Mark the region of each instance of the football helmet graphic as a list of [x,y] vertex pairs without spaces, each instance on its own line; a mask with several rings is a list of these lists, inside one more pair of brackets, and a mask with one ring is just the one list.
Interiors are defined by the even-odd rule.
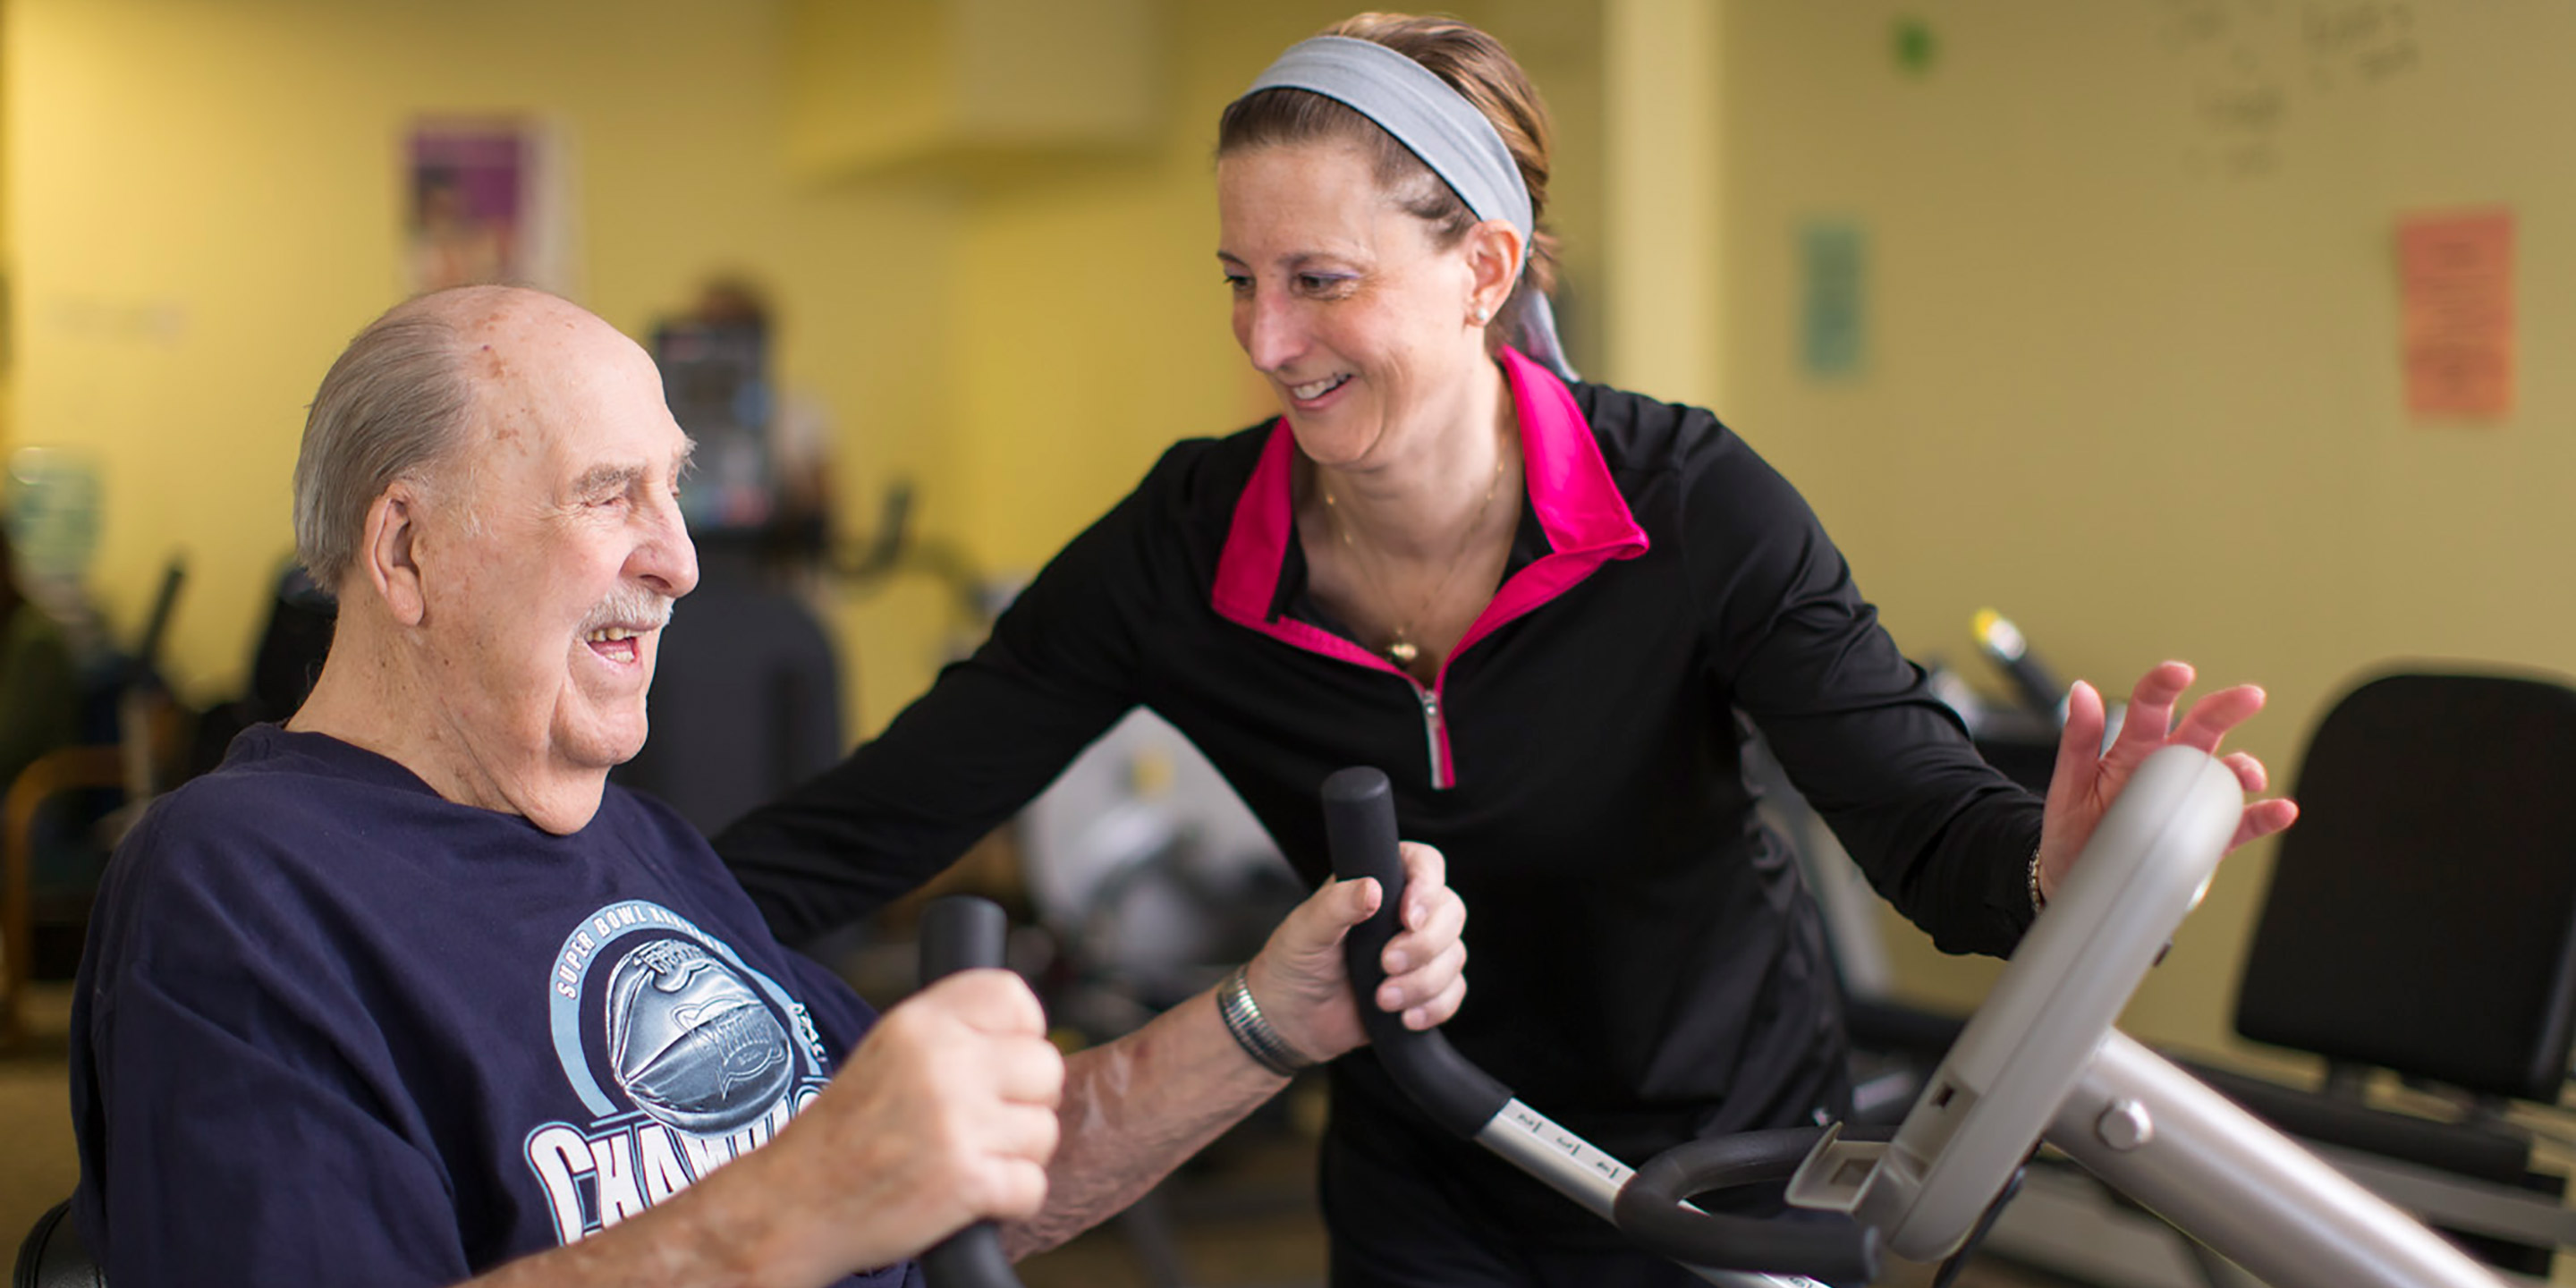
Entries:
[[606,1015],[608,1060],[620,1084],[636,1107],[670,1127],[701,1135],[727,1134],[755,1120],[776,1103],[792,1081],[793,1054],[787,1033],[742,974],[692,941],[664,937],[632,949],[616,965],[609,978]]

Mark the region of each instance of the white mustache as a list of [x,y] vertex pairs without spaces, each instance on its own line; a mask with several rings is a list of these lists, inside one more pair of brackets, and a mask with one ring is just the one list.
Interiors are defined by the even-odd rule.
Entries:
[[658,629],[667,624],[675,602],[672,597],[641,587],[621,586],[603,599],[584,620],[580,628],[582,634],[614,626],[635,630]]

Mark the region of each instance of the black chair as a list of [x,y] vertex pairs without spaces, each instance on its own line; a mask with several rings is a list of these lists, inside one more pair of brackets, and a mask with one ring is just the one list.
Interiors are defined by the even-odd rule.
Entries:
[[[2326,1085],[2310,1093],[2222,1075],[2211,1080],[2293,1133],[2374,1158],[2357,1166],[2393,1166],[2448,1183],[2461,1199],[2452,1216],[2482,1211],[2471,1198],[2483,1187],[2498,1214],[2541,1194],[2554,1206],[2567,1178],[2531,1170],[2533,1134],[2503,1116],[2511,1101],[2559,1104],[2576,1035],[2576,690],[2550,679],[2501,675],[2401,673],[2370,680],[2338,701],[2313,734],[2294,791],[2302,817],[2283,837],[2241,981],[2234,1025],[2247,1039],[2325,1056]],[[2447,1118],[2393,1112],[2361,1104],[2372,1069],[2446,1096],[2459,1107]],[[2470,1235],[2462,1243],[2506,1268],[2547,1274],[2549,1247]],[[2488,1228],[2559,1228],[2509,1219]]]
[[26,1036],[21,1014],[28,985],[35,979],[70,980],[76,969],[93,897],[116,839],[142,803],[167,785],[186,734],[187,716],[157,672],[155,660],[184,580],[184,564],[175,557],[167,568],[144,633],[131,657],[111,652],[90,659],[64,700],[77,708],[78,741],[46,750],[0,785],[0,1046],[13,1047]]
[[11,1288],[105,1288],[104,1276],[81,1238],[66,1201],[59,1203],[39,1217],[17,1253],[10,1282]]

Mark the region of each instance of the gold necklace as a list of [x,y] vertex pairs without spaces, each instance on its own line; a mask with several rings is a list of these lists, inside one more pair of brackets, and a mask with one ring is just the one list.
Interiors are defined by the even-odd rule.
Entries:
[[[1498,491],[1509,455],[1498,450],[1494,475],[1469,524],[1459,551],[1448,560],[1441,578],[1424,598],[1412,617],[1395,624],[1390,642],[1381,650],[1397,667],[1409,669],[1421,652],[1410,636],[1413,623],[1426,616],[1450,584],[1463,560],[1466,544],[1473,542]],[[1319,481],[1319,488],[1333,528],[1382,604],[1392,607],[1394,602],[1370,561],[1360,556],[1347,521],[1341,519],[1336,499],[1328,486]]]

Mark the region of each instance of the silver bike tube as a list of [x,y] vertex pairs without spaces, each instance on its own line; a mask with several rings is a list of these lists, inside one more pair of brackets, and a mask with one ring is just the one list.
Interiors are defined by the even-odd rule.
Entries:
[[2119,1031],[2112,1031],[2054,1118],[2045,1138],[2094,1174],[2274,1288],[2502,1288],[2503,1280],[2418,1222],[2196,1079]]

